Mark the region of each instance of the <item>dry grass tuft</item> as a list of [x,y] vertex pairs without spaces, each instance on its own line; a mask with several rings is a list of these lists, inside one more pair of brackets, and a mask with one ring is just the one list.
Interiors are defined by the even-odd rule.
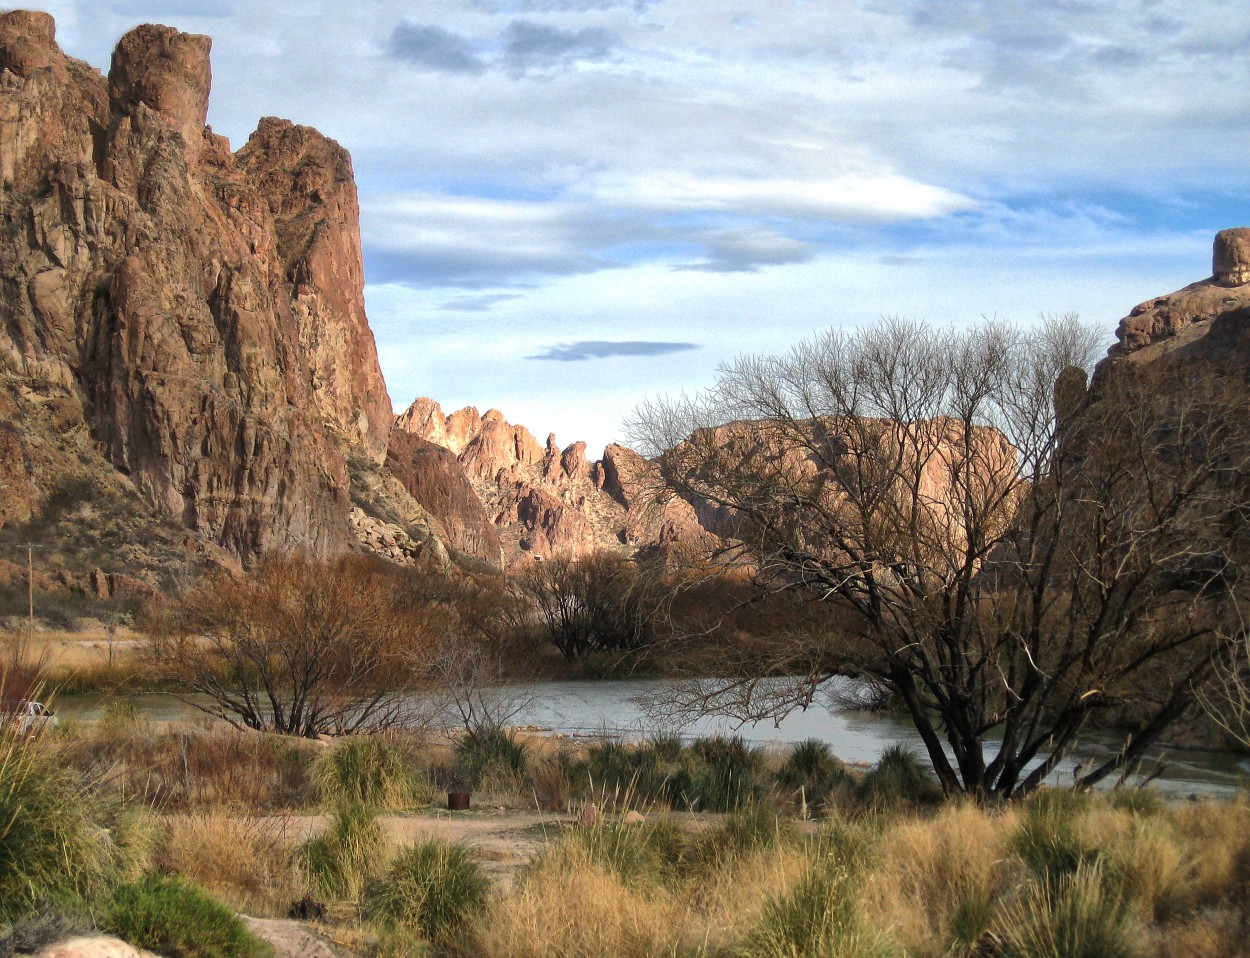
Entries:
[[263,917],[284,917],[291,905],[305,894],[304,882],[296,861],[295,848],[286,819],[235,815],[212,812],[173,817],[169,820],[167,836],[158,858],[162,869],[187,877],[240,910]]
[[993,910],[1012,869],[1007,852],[1016,823],[1014,814],[990,815],[972,805],[949,806],[931,820],[903,821],[883,834],[879,864],[869,872],[865,894],[870,922],[877,927],[893,927],[894,934],[910,955],[924,958],[939,956],[969,948],[987,931]]

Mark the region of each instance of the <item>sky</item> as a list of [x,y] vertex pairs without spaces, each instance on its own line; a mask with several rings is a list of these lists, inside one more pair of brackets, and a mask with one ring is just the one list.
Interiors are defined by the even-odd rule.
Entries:
[[587,440],[592,453],[623,434],[622,421],[645,398],[709,385],[718,365],[741,353],[777,353],[820,330],[900,315],[958,327],[988,315],[1028,324],[1045,314],[1076,312],[1108,332],[1137,303],[1209,275],[1213,232],[1250,221],[1250,0],[355,0],[55,0],[31,5],[55,14],[62,48],[106,70],[115,40],[138,22],[160,22],[213,37],[211,125],[240,148],[263,115],[281,116],[316,127],[351,150],[361,201],[368,313],[395,409],[424,394],[451,409],[496,407],[540,436]]

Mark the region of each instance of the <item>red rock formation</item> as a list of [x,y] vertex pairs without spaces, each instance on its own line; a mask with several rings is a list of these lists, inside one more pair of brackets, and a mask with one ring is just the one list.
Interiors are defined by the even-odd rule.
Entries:
[[402,482],[408,494],[441,523],[447,534],[447,544],[496,566],[503,564],[500,539],[462,466],[451,451],[408,432],[397,425],[393,430],[387,454],[387,466],[391,473]]
[[267,119],[238,156],[206,126],[210,39],[155,26],[138,27],[121,39],[108,76],[59,52],[50,16],[19,11],[0,15],[0,297],[0,373],[82,398],[85,418],[109,460],[164,512],[245,559],[274,548],[330,553],[349,545],[347,454],[381,461],[391,418],[373,343],[364,318],[356,200],[349,159],[340,146],[309,129]]
[[[1250,229],[1241,228],[1221,231],[1214,240],[1212,276],[1176,292],[1139,304],[1120,323],[1116,334],[1119,341],[1110,351],[1111,358],[1128,358],[1135,362],[1148,362],[1160,355],[1177,351],[1190,355],[1226,352],[1238,341],[1245,339],[1250,325]],[[1204,345],[1209,336],[1215,337]]]

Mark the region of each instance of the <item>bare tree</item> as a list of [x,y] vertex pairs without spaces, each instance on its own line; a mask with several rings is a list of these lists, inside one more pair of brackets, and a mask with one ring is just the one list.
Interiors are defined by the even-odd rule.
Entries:
[[564,553],[546,559],[527,570],[520,580],[522,592],[532,601],[543,633],[568,660],[593,651],[628,653],[642,651],[653,639],[657,624],[665,618],[663,612],[678,590],[676,584],[665,582],[665,564],[660,560],[629,559],[605,552],[579,558]]
[[1236,554],[1248,507],[1241,480],[1250,459],[1246,391],[1217,374],[1174,365],[1114,371],[1087,394],[1084,380],[1098,337],[1069,316],[1026,330],[990,321],[962,332],[895,320],[851,333],[834,331],[778,357],[744,357],[722,369],[717,384],[701,395],[647,403],[636,413],[630,431],[657,460],[670,491],[721,515],[761,593],[791,593],[828,611],[823,624],[796,631],[765,660],[724,654],[721,679],[689,684],[670,707],[719,710],[754,720],[809,705],[824,680],[837,674],[866,678],[904,703],[945,791],[984,798],[1023,795],[1045,781],[1095,713],[1113,711],[1134,723],[1117,755],[1085,771],[1077,785],[1086,787],[1135,762],[1188,705],[1207,676],[1244,582]]
[[322,733],[341,734],[403,725],[417,716],[420,702],[412,693],[429,675],[430,663],[422,652],[433,644],[429,609],[409,603],[403,575],[380,562],[355,556],[326,561],[293,556],[270,559],[246,578],[218,574],[187,595],[153,632],[146,654],[157,677],[189,693],[187,702],[236,726],[310,737]]

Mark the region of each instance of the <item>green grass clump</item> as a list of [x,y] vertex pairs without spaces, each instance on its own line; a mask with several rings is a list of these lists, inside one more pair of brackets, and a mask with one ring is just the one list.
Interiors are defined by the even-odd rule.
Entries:
[[1023,819],[1013,840],[1013,848],[1016,854],[1040,880],[1053,890],[1061,879],[1074,873],[1081,867],[1097,863],[1101,856],[1100,851],[1083,836],[1080,823],[1088,810],[1088,797],[1066,790],[1055,789],[1038,792],[1028,802]]
[[1127,905],[1122,896],[1109,889],[1103,878],[1101,866],[1083,863],[1051,885],[1040,881],[1030,895],[1006,916],[1000,937],[1002,958],[1136,958],[1139,954]]
[[747,745],[741,737],[717,737],[698,739],[691,746],[691,753],[702,766],[694,776],[692,806],[702,811],[721,812],[735,811],[751,803],[758,797],[759,789],[757,778],[762,765],[762,750]]
[[378,738],[353,737],[320,755],[313,764],[311,776],[314,787],[320,799],[328,805],[355,805],[394,810],[409,808],[428,799],[406,757],[399,748]]
[[433,840],[415,844],[399,852],[382,880],[370,888],[367,901],[367,912],[371,919],[385,926],[399,926],[421,932],[433,942],[444,945],[454,941],[470,920],[485,908],[490,890],[489,880],[464,846]]
[[37,740],[0,732],[0,923],[9,923],[35,912],[44,902],[69,905],[99,895],[113,879],[123,850],[105,831],[115,811],[94,781],[59,764],[54,753]]
[[118,888],[104,909],[100,924],[105,930],[133,944],[171,958],[273,958],[273,948],[251,934],[232,911],[214,900],[194,884],[181,879],[151,875],[141,880]]
[[877,764],[864,775],[859,784],[859,796],[866,804],[890,806],[936,802],[940,797],[940,793],[932,777],[913,753],[902,746],[894,745],[884,750]]
[[772,848],[795,841],[796,829],[792,822],[779,816],[777,812],[763,803],[744,807],[733,813],[720,824],[701,833],[695,840],[689,859],[693,865],[716,867],[757,851]]
[[469,730],[456,744],[456,767],[468,778],[470,787],[479,787],[484,782],[491,784],[516,785],[523,781],[528,770],[529,758],[525,745],[510,731],[496,725],[486,725]]
[[329,828],[323,834],[309,840],[299,849],[299,856],[310,885],[317,893],[327,898],[342,901],[359,902],[363,897],[374,863],[378,861],[385,844],[385,837],[372,809],[357,804],[336,808]]
[[829,745],[821,740],[812,738],[794,745],[776,776],[777,784],[804,807],[822,808],[836,790],[851,791],[856,781],[844,764],[835,757]]
[[884,938],[866,927],[858,900],[858,885],[851,869],[829,856],[818,855],[813,858],[805,873],[794,886],[767,903],[758,922],[739,951],[740,958],[887,958],[895,953]]

